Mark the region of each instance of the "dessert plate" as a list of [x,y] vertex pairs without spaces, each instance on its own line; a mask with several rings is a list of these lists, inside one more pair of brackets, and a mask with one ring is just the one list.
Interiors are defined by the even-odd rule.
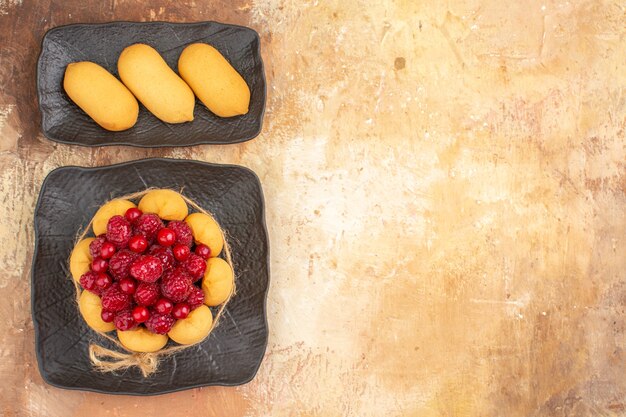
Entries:
[[[257,176],[250,170],[241,166],[211,164],[194,161],[167,159],[146,159],[115,165],[95,168],[61,167],[51,172],[44,181],[35,211],[35,245],[32,273],[32,308],[37,356],[40,372],[45,381],[57,387],[119,394],[150,395],[209,385],[238,385],[250,381],[258,370],[266,348],[268,335],[265,307],[269,276],[268,263],[269,250],[265,222],[262,190]],[[77,233],[85,227],[100,206],[111,198],[143,190],[149,187],[178,189],[214,215],[229,237],[237,281],[237,293],[229,302],[217,328],[201,343],[163,358],[156,373],[145,379],[136,367],[116,373],[102,373],[93,369],[88,356],[89,342],[94,341],[105,347],[116,348],[86,325],[78,312],[74,299],[74,289],[68,269],[68,260]]]
[[[37,87],[43,135],[54,141],[86,146],[127,145],[143,147],[188,146],[202,144],[226,144],[247,141],[257,136],[261,130],[266,98],[266,85],[258,33],[249,28],[212,22],[185,23],[146,22],[113,22],[102,24],[79,24],[56,27],[47,32],[43,39],[37,70]],[[246,81],[251,91],[250,111],[245,115],[229,118],[220,118],[209,111],[203,104],[196,100],[193,122],[179,124],[167,124],[156,118],[141,105],[138,120],[135,126],[125,131],[113,132],[101,128],[92,119],[70,100],[63,89],[63,79],[66,67],[69,63],[79,61],[92,61],[104,67],[118,78],[117,65],[118,57],[124,48],[135,43],[145,43],[155,48],[163,57],[170,67],[177,71],[177,61],[182,51],[187,45],[198,42],[209,43],[221,52]]]

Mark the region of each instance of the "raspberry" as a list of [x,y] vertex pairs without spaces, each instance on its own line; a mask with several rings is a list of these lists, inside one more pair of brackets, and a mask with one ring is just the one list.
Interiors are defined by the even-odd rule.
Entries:
[[195,286],[193,286],[191,291],[188,297],[187,297],[186,301],[189,305],[192,311],[193,310],[200,306],[204,303],[204,293],[202,289]]
[[130,329],[134,328],[137,324],[134,319],[131,311],[127,310],[124,310],[117,313],[114,318],[114,323],[116,328],[122,331],[130,330]]
[[122,248],[126,246],[131,236],[132,230],[130,223],[122,216],[117,215],[110,218],[107,225],[106,239],[117,247]]
[[184,301],[188,296],[192,289],[191,278],[185,270],[181,268],[177,268],[166,273],[161,280],[161,291],[164,296],[173,302],[176,303]]
[[175,261],[171,248],[165,247],[158,245],[154,245],[149,249],[148,254],[153,256],[159,259],[162,263],[164,270],[171,270],[174,266]]
[[132,299],[131,296],[122,292],[118,283],[114,283],[111,287],[104,292],[102,296],[102,305],[103,309],[113,312],[119,312],[126,309],[130,308]]
[[115,253],[109,261],[109,272],[113,277],[114,279],[119,280],[125,278],[129,276],[130,267],[133,262],[137,259],[138,255],[128,250],[124,249]]
[[140,257],[131,264],[130,269],[130,275],[138,280],[146,282],[154,282],[160,278],[163,273],[163,266],[160,260],[154,256],[146,255]]
[[133,223],[134,234],[143,235],[148,241],[148,243],[153,243],[159,230],[164,227],[162,220],[155,214],[143,214],[136,219]]
[[100,295],[101,291],[96,285],[96,281],[100,274],[96,272],[92,271],[88,271],[80,277],[79,281],[81,286],[85,289],[95,294]]
[[170,315],[166,315],[153,311],[150,316],[148,320],[145,322],[145,326],[152,332],[158,334],[166,334],[172,327],[174,323],[174,319]]
[[201,257],[195,254],[191,254],[187,260],[182,263],[182,267],[186,269],[189,274],[194,282],[202,278],[206,270],[206,261]]
[[174,232],[176,237],[175,244],[181,244],[187,246],[191,246],[193,242],[193,237],[192,232],[189,226],[183,221],[175,221],[177,220],[169,222],[167,227]]
[[89,247],[89,251],[92,258],[92,259],[101,256],[101,251],[102,245],[106,242],[106,238],[105,235],[101,235],[97,237],[90,243]]
[[158,285],[154,283],[149,283],[143,282],[138,285],[134,295],[134,299],[137,304],[144,306],[149,306],[155,304],[158,299],[160,298],[160,294],[159,290]]

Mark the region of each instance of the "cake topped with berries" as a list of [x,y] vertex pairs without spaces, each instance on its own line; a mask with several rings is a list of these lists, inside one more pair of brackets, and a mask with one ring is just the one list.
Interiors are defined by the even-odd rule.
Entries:
[[86,323],[97,332],[117,331],[119,341],[127,349],[138,352],[156,352],[165,346],[169,339],[180,344],[192,344],[201,341],[210,333],[213,322],[213,314],[210,309],[224,303],[233,291],[234,273],[229,263],[219,257],[224,245],[223,234],[218,224],[210,215],[203,213],[191,213],[184,198],[177,192],[166,189],[146,191],[136,206],[131,200],[113,199],[98,209],[91,223],[95,237],[83,239],[77,243],[70,256],[70,273],[84,290],[79,296],[79,309]]

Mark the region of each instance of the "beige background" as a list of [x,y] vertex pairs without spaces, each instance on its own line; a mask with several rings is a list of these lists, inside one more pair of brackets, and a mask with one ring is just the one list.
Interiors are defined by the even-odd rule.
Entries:
[[[625,170],[626,80],[626,4],[622,1],[539,1],[468,0],[326,1],[236,0],[179,2],[0,0],[0,318],[0,416],[139,416],[626,416],[626,174]],[[271,243],[271,284],[267,304],[270,333],[267,355],[255,380],[238,388],[204,388],[152,398],[119,397],[60,390],[44,384],[37,370],[29,299],[34,205],[43,177],[55,167],[72,164],[94,166],[151,156],[164,156],[241,164],[257,172],[264,186]],[[35,89],[35,65],[44,31],[60,24],[117,20],[212,20],[249,25],[260,33],[268,80],[267,110],[263,133],[253,141],[234,146],[201,146],[187,149],[145,150],[122,147],[95,149],[54,144],[41,136]]]

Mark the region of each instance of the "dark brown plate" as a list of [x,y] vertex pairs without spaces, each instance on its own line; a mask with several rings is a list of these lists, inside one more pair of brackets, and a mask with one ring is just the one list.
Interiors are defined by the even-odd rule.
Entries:
[[[121,164],[97,168],[63,167],[52,171],[44,181],[35,212],[35,247],[32,271],[32,309],[39,369],[45,381],[57,387],[120,394],[150,395],[209,385],[238,385],[250,381],[258,370],[266,348],[268,335],[265,308],[269,276],[268,258],[269,254],[262,190],[257,176],[245,167],[168,159],[148,159]],[[184,194],[212,213],[229,236],[234,265],[237,275],[237,293],[229,302],[218,327],[203,342],[164,359],[156,373],[145,379],[136,368],[113,374],[94,371],[88,357],[88,346],[91,340],[111,348],[111,344],[89,328],[80,316],[74,301],[74,289],[68,269],[68,260],[76,234],[86,226],[99,207],[111,198],[143,190],[149,187],[184,189]]]
[[[58,142],[88,146],[127,145],[142,147],[188,146],[202,144],[227,144],[247,141],[257,136],[261,132],[266,96],[266,85],[258,33],[249,28],[212,22],[185,23],[147,22],[113,22],[102,24],[77,24],[53,28],[44,35],[37,73],[37,88],[44,136]],[[66,66],[72,62],[88,60],[101,65],[117,77],[117,63],[119,55],[125,47],[139,42],[148,44],[159,51],[169,66],[176,71],[178,58],[185,47],[192,43],[201,42],[210,44],[220,51],[246,81],[251,91],[250,111],[245,115],[229,118],[221,118],[213,114],[197,99],[193,121],[181,124],[167,124],[156,118],[141,105],[138,120],[135,126],[123,132],[111,132],[102,128],[68,98],[62,86]]]

